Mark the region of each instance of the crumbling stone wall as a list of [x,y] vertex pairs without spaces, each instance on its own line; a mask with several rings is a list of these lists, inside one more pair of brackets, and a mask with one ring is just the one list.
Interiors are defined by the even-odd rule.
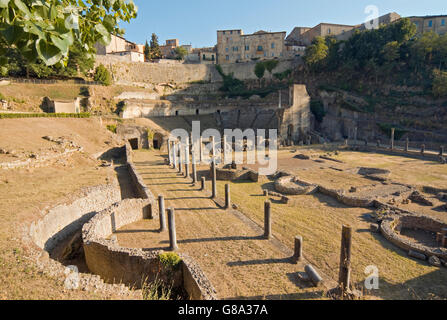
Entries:
[[121,200],[121,193],[118,184],[113,184],[87,188],[81,191],[81,195],[71,203],[59,205],[48,210],[43,218],[37,221],[32,223],[29,230],[29,234],[34,243],[39,247],[49,252],[54,248],[57,243],[65,239],[81,228],[81,226],[94,216],[98,212],[108,207],[112,204]]
[[132,249],[120,247],[116,241],[106,239],[116,230],[126,225],[145,218],[144,208],[151,202],[146,199],[128,199],[116,204],[98,214],[83,227],[82,234],[87,265],[91,271],[99,275],[108,282],[116,281],[140,288],[144,281],[153,281],[157,277],[168,282],[174,280],[174,287],[183,286],[188,293],[191,299],[204,299],[209,300],[218,298],[215,290],[198,265],[186,255],[178,254],[182,259],[182,266],[177,270],[165,269],[158,257],[162,251],[144,251],[140,249]]
[[404,215],[386,219],[381,223],[380,230],[384,237],[389,241],[400,248],[407,251],[411,250],[426,255],[427,257],[434,256],[443,259],[447,259],[447,248],[432,248],[419,243],[413,242],[397,233],[396,228],[414,228],[431,231],[432,232],[441,232],[441,229],[447,227],[447,225],[441,221],[430,217],[413,214],[411,215]]

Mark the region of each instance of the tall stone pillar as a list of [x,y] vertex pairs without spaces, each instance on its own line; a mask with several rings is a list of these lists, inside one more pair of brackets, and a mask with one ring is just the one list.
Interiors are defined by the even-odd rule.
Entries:
[[169,231],[170,249],[171,251],[175,251],[178,250],[176,234],[175,217],[175,212],[173,208],[170,208],[167,210],[168,214],[168,225]]
[[192,182],[194,186],[197,182],[197,175],[196,160],[196,156],[195,152],[196,146],[193,146],[192,155]]
[[202,136],[200,136],[199,143],[199,162],[200,164],[203,163],[203,141]]
[[164,197],[165,196],[161,195],[158,197],[159,203],[159,212],[160,228],[160,232],[162,232],[166,230],[165,213],[165,208]]
[[173,155],[174,169],[175,169],[179,168],[177,166],[177,145],[175,141],[173,141]]
[[394,142],[395,132],[395,128],[392,128],[391,131],[390,145],[390,149],[393,150],[394,150]]
[[190,158],[189,149],[189,141],[187,140],[186,144],[184,150],[185,148],[185,178],[189,178],[190,177],[189,164],[189,156]]
[[169,165],[171,168],[172,164],[172,160],[171,147],[171,142],[169,139],[167,144],[168,150],[168,155]]
[[300,236],[296,236],[295,239],[294,256],[293,254],[292,260],[296,263],[298,263],[302,258],[302,254],[303,238]]
[[407,136],[405,146],[405,152],[408,152],[409,150],[409,139]]
[[231,205],[230,190],[230,186],[231,185],[227,184],[225,186],[225,209],[229,209]]
[[264,205],[264,238],[266,239],[270,239],[271,237],[271,203],[270,201],[266,201]]
[[350,288],[351,263],[351,258],[352,236],[352,227],[343,225],[342,232],[341,248],[340,261],[339,280],[339,284],[341,288],[344,292],[348,291]]
[[179,173],[182,174],[183,174],[183,162],[184,164],[183,155],[182,145],[179,141]]

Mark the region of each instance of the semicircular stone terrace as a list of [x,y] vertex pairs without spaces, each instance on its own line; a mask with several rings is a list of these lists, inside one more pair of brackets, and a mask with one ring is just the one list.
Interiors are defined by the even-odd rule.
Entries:
[[443,259],[447,259],[447,248],[442,248],[440,243],[436,241],[435,237],[437,233],[441,233],[442,229],[447,228],[447,224],[431,217],[420,215],[403,215],[384,220],[381,224],[381,232],[385,238],[397,246],[407,251],[416,251],[428,257],[433,256]]

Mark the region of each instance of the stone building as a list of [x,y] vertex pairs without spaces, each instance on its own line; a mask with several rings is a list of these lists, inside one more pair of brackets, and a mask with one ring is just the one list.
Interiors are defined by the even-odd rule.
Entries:
[[131,42],[120,36],[115,35],[111,35],[111,41],[106,47],[99,42],[95,44],[95,48],[97,52],[96,55],[111,55],[122,58],[122,60],[132,62],[144,62],[144,46]]
[[440,35],[446,34],[447,30],[447,15],[438,15],[434,16],[413,16],[408,18],[417,25],[417,33],[434,32]]
[[[374,21],[372,20],[371,20],[356,26],[351,30],[344,33],[336,36],[337,40],[346,40],[350,38],[357,30],[362,31],[366,30],[368,28],[365,26],[372,26]],[[391,24],[401,19],[400,15],[394,12],[378,17],[378,21],[377,26],[387,25]]]
[[217,31],[217,63],[222,64],[245,62],[253,60],[266,59],[270,59],[274,58],[281,59],[283,58],[285,49],[284,40],[287,32],[273,32],[259,31],[253,34],[244,35],[243,31],[239,29],[234,30],[223,30]]
[[325,23],[320,23],[318,25],[303,33],[298,37],[300,43],[304,46],[309,46],[316,37],[336,36],[342,36],[350,32],[356,26],[348,25],[337,24]]

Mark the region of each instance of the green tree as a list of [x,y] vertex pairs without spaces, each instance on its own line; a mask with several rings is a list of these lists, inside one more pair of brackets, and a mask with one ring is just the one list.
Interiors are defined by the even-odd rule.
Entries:
[[175,48],[176,59],[181,60],[182,60],[188,55],[188,51],[184,47],[178,46],[180,47]]
[[110,42],[111,34],[124,34],[123,30],[119,29],[118,24],[121,20],[127,22],[136,17],[137,8],[132,1],[116,0],[53,0],[49,1],[15,0],[0,0],[0,34],[8,46],[0,48],[0,65],[4,66],[7,62],[5,54],[9,47],[16,48],[24,58],[31,62],[35,62],[39,59],[47,66],[54,65],[61,62],[66,63],[68,59],[70,47],[77,41],[90,53],[94,53],[94,45],[99,41],[106,45]]
[[112,84],[112,77],[109,71],[105,66],[101,64],[101,65],[98,66],[95,71],[94,80],[101,83],[106,86],[108,86]]
[[260,81],[264,76],[266,68],[264,63],[262,62],[257,62],[255,66],[254,72],[256,76],[259,80]]
[[386,62],[391,63],[395,62],[400,56],[400,44],[396,41],[391,41],[393,42],[389,42],[383,47],[382,52],[383,58],[384,58]]
[[433,77],[432,92],[435,97],[446,97],[447,95],[447,72],[439,70],[440,69],[435,69],[433,72]]
[[268,70],[271,75],[273,71],[278,65],[280,61],[276,60],[273,59],[271,60],[264,61],[264,65],[266,70]]
[[158,41],[158,38],[156,34],[154,33],[153,32],[151,36],[150,47],[151,59],[160,59],[162,56]]
[[151,59],[151,49],[149,45],[147,39],[144,47],[144,56],[146,61],[147,61]]
[[323,66],[325,60],[328,55],[328,51],[329,49],[323,37],[316,37],[311,45],[306,48],[304,59],[305,63],[312,69],[316,69]]

